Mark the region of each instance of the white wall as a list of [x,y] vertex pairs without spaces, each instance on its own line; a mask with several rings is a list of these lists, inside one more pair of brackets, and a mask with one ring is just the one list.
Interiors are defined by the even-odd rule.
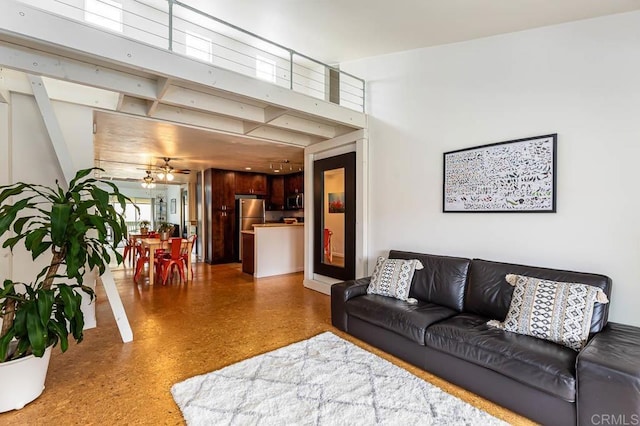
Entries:
[[[64,178],[35,99],[31,96],[12,93],[10,105],[3,107],[8,109],[9,127],[6,150],[9,156],[9,173],[1,180],[0,184],[8,184],[20,181],[54,186],[56,179],[64,183]],[[56,102],[52,102],[55,114],[71,156],[75,169],[87,168],[93,165],[92,109],[87,107]],[[29,255],[18,245],[10,261],[12,266],[6,273],[4,269],[0,272],[0,279],[11,277],[14,281],[31,282],[35,280],[35,273],[48,264],[50,259],[43,255],[35,264]]]
[[[167,185],[167,203],[168,213],[167,217],[169,223],[180,225],[180,229],[182,233],[182,224],[180,218],[181,207],[180,186],[176,185]],[[175,198],[176,206],[176,212],[174,213],[171,212],[171,200]]]
[[[638,215],[640,208],[637,171],[640,157],[640,11],[437,47],[416,50],[342,64],[342,69],[367,79],[370,149],[370,207],[369,257],[384,254],[391,248],[439,254],[474,257],[606,274],[614,279],[610,320],[640,325],[640,313],[635,306],[640,295],[640,230]],[[442,153],[454,149],[558,132],[557,214],[442,214]]]

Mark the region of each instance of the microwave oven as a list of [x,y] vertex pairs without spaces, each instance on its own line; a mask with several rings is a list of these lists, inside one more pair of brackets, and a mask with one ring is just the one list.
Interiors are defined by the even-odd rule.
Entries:
[[303,193],[297,193],[299,194],[291,195],[286,197],[286,203],[285,207],[287,210],[302,209],[303,209],[304,200]]

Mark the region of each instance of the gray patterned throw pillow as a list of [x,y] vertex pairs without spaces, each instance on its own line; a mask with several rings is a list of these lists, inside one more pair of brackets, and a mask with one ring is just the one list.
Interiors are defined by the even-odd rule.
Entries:
[[405,259],[386,259],[383,257],[378,257],[377,262],[372,275],[370,283],[367,289],[367,294],[375,294],[399,299],[405,301],[409,300],[409,292],[415,270],[423,269],[423,265],[419,260],[413,259],[409,260]]
[[585,345],[588,338],[595,302],[608,303],[607,297],[600,288],[586,284],[558,282],[518,275],[509,274],[505,277],[507,282],[515,287],[509,309],[504,322],[491,320],[487,324],[504,330],[552,341],[578,351]]

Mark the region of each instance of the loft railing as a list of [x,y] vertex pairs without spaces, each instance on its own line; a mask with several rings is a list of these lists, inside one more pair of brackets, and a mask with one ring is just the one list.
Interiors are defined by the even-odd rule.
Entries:
[[363,112],[365,84],[364,80],[224,21],[176,0],[18,0],[46,11],[91,24],[107,31],[111,31],[141,42],[160,47],[185,56],[252,77],[261,79],[286,88]]

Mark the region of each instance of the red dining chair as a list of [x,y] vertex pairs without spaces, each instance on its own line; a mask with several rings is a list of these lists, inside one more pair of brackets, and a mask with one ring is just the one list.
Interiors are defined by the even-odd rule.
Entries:
[[126,267],[126,263],[125,260],[128,260],[129,265],[130,264],[132,263],[132,258],[134,258],[135,246],[130,237],[125,240],[125,244],[122,256],[123,258],[123,263]]
[[170,240],[170,256],[168,253],[158,259],[162,274],[162,284],[165,285],[170,271],[171,273],[176,266],[180,274],[181,283],[185,280],[184,271],[184,263],[181,255],[182,245],[182,238],[174,238]]
[[327,228],[325,228],[324,231],[324,254],[329,263],[332,263],[332,256],[331,237],[333,233],[332,231],[331,231]]
[[[138,277],[144,268],[144,265],[150,262],[149,254],[149,250],[144,248],[139,244],[135,244],[136,254],[136,258],[137,256],[134,278],[134,282],[137,284]],[[160,264],[156,262],[154,263],[155,267],[155,274],[157,275],[161,273]]]
[[144,268],[145,263],[149,263],[149,254],[148,250],[143,249],[141,245],[137,245],[136,248],[138,256],[136,263],[136,268],[134,276],[134,281],[137,285],[137,279],[140,273]]
[[[191,256],[191,252],[195,251],[195,246],[197,238],[197,235],[192,235],[187,238],[187,245],[183,249],[181,256],[185,268],[188,266],[189,256]],[[194,275],[193,268],[193,262],[191,265],[191,278],[193,279]],[[191,251],[188,249],[191,248]]]

